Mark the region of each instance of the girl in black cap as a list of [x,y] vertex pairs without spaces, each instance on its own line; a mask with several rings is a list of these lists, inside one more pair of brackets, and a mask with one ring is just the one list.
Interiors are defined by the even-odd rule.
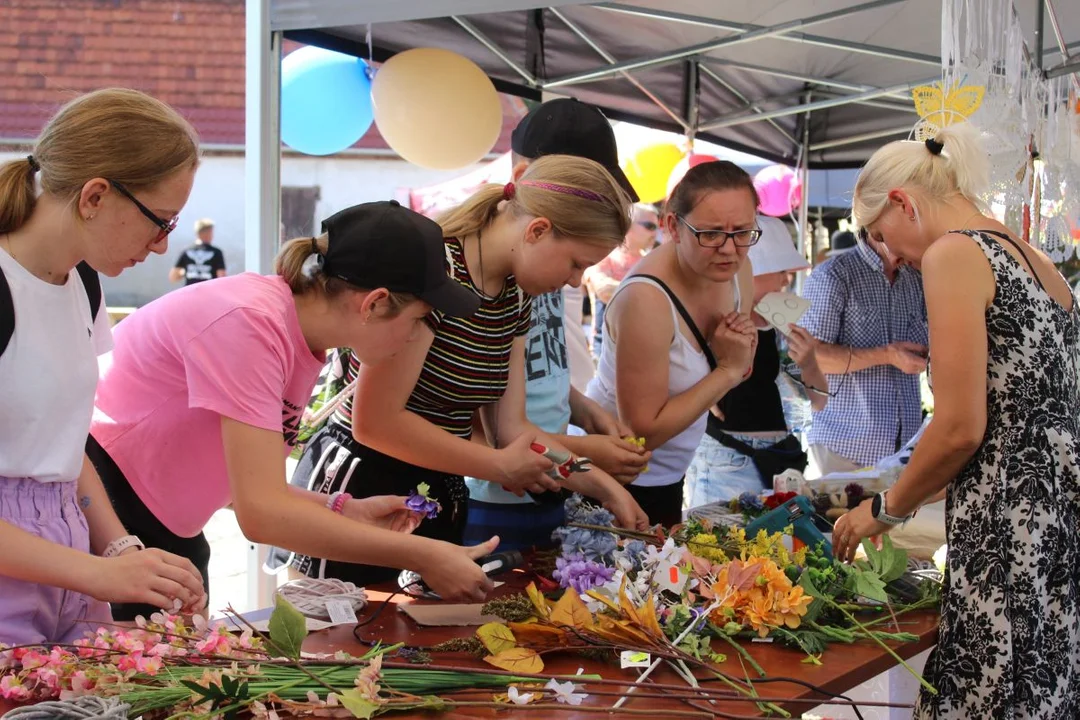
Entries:
[[[462,538],[468,510],[468,494],[463,475],[495,482],[518,495],[561,488],[546,473],[552,463],[529,447],[534,442],[562,450],[557,441],[528,422],[525,413],[525,336],[530,324],[530,297],[580,283],[584,269],[604,258],[624,238],[630,222],[630,200],[609,173],[592,160],[555,154],[534,161],[517,183],[487,186],[439,220],[445,238],[446,268],[459,284],[480,299],[480,310],[469,318],[453,318],[437,312],[430,315],[426,329],[390,363],[370,367],[353,361],[347,379],[358,379],[355,393],[308,446],[293,482],[309,481],[311,489],[323,492],[344,490],[356,496],[383,493],[399,494],[425,481],[444,509],[438,518],[417,530],[457,543]],[[635,519],[641,511],[622,487],[607,474],[595,469],[573,475],[564,485],[604,501],[619,517]],[[303,574],[333,576],[366,584],[386,576],[379,569],[297,556],[292,566]],[[478,408],[483,421],[482,435],[474,438],[473,415]],[[323,458],[346,458],[327,471]]]
[[[382,497],[354,500],[343,494],[317,494],[286,484],[284,459],[295,444],[301,411],[311,393],[329,348],[348,346],[366,364],[376,365],[391,358],[425,330],[426,317],[434,308],[445,317],[476,311],[476,296],[450,280],[442,269],[444,253],[441,230],[435,223],[394,203],[372,203],[347,209],[324,222],[324,235],[287,242],[276,262],[277,275],[244,274],[183,288],[142,308],[116,328],[114,353],[103,366],[88,450],[122,522],[146,544],[189,557],[206,577],[210,549],[201,530],[214,512],[231,504],[248,539],[347,561],[418,570],[442,596],[481,600],[492,585],[472,559],[492,551],[498,540],[468,549],[411,535],[421,518],[405,506],[406,497]],[[145,606],[117,606],[113,614],[126,619],[153,609]]]

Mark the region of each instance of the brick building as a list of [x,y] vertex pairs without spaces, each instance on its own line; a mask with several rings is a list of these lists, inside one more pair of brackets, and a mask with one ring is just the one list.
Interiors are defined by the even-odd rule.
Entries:
[[[193,220],[209,215],[217,224],[216,242],[224,250],[231,272],[243,269],[243,163],[245,87],[245,0],[4,0],[0,2],[0,160],[24,153],[49,117],[66,101],[86,91],[109,86],[125,86],[145,91],[174,106],[196,126],[204,145],[204,160],[167,256],[155,257],[115,279],[106,279],[106,290],[112,304],[142,304],[168,290],[167,272],[180,248],[191,242]],[[322,159],[286,151],[282,162],[283,216],[289,236],[311,233],[319,219],[353,203],[406,195],[407,189],[442,182],[466,171],[438,172],[413,166],[396,157],[373,126],[350,151]],[[505,126],[494,152],[504,152],[509,146],[509,133],[525,110],[519,99],[503,97]],[[286,53],[297,47],[287,42]]]

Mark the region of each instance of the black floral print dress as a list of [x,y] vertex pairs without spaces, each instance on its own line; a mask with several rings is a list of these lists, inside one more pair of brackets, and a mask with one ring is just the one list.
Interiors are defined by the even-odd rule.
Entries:
[[946,518],[948,554],[939,642],[926,664],[925,677],[940,693],[935,696],[923,689],[915,718],[1065,720],[1080,717],[1080,403],[1078,340],[1080,310],[1061,307],[998,241],[1016,242],[1003,235],[973,230],[966,233],[984,250],[993,271],[998,291],[986,314],[988,337],[987,429],[981,447],[948,488]]

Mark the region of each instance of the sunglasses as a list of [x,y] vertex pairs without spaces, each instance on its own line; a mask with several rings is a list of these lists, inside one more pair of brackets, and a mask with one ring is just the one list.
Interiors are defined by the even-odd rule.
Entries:
[[762,231],[757,228],[729,231],[709,229],[702,230],[693,226],[682,216],[675,216],[686,226],[695,237],[699,245],[706,248],[723,248],[730,237],[736,247],[749,247],[754,245],[760,238]]
[[648,221],[638,221],[636,224],[651,232],[658,230],[658,224],[654,222]]
[[106,178],[111,185],[122,195],[131,201],[144,216],[156,225],[159,229],[159,233],[154,242],[159,242],[167,237],[175,228],[178,222],[179,216],[175,216],[168,220],[164,220],[158,216],[137,199],[129,190],[120,183]]

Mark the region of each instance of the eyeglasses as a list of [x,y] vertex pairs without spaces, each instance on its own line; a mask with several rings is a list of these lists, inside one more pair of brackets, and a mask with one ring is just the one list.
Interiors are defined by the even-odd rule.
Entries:
[[636,224],[642,227],[646,230],[652,232],[658,230],[658,224],[654,222],[648,221],[638,221]]
[[159,241],[167,237],[175,228],[178,222],[179,216],[175,216],[168,220],[164,220],[158,216],[137,199],[129,190],[120,183],[112,180],[107,180],[119,193],[131,201],[145,217],[155,224],[160,231],[155,241]]
[[676,216],[686,226],[695,237],[700,246],[708,248],[723,248],[730,237],[736,247],[750,247],[758,241],[762,233],[759,228],[755,228],[732,231],[713,229],[700,230],[692,225],[683,216]]

